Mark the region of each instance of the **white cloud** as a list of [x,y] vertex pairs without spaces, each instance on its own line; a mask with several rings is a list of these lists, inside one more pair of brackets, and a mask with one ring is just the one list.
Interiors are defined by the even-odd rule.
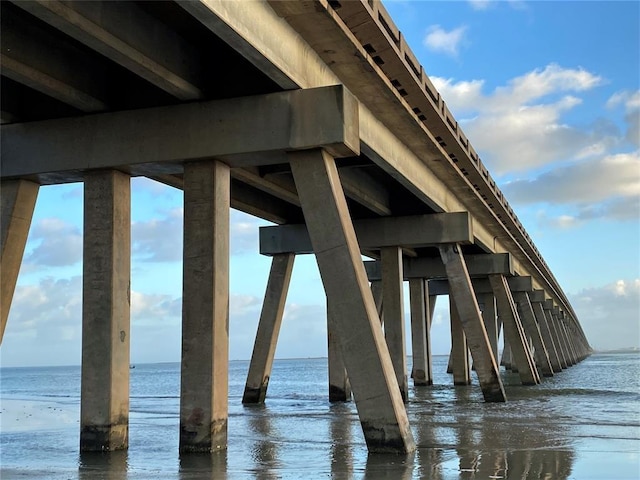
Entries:
[[524,171],[559,161],[604,151],[617,141],[618,132],[608,124],[596,123],[589,132],[563,123],[562,116],[581,104],[582,100],[573,94],[587,91],[603,83],[603,79],[583,69],[567,69],[551,63],[543,69],[537,69],[511,80],[507,85],[498,87],[488,94],[483,93],[484,81],[478,80],[456,82],[451,79],[432,77],[432,81],[456,116],[461,119],[462,126],[477,151],[482,152],[483,160],[493,172],[498,175],[516,171]]
[[619,280],[613,283],[598,287],[588,288],[569,296],[571,302],[588,339],[593,348],[602,350],[635,347],[640,347],[640,324],[639,320],[640,310],[640,278],[629,280]]
[[640,152],[636,152],[612,155],[584,160],[566,166],[560,167],[530,179],[522,179],[509,182],[502,186],[503,193],[514,203],[543,203],[584,204],[606,200],[615,197],[633,197],[640,198]]
[[444,30],[440,25],[433,25],[428,28],[427,33],[422,43],[429,49],[435,52],[442,53],[453,56],[457,56],[460,46],[465,39],[465,35],[467,28],[466,26],[461,26],[449,31]]
[[468,0],[468,2],[473,9],[476,10],[486,10],[496,5],[494,0]]
[[[40,267],[57,267],[74,265],[82,260],[83,242],[82,235],[79,228],[58,218],[46,218],[41,220],[31,228],[29,236],[29,244],[24,262],[27,268]],[[30,247],[33,243],[37,243],[35,247]]]
[[633,92],[626,90],[614,93],[609,99],[606,104],[608,108],[613,109],[622,106],[625,112],[625,121],[627,125],[627,131],[625,135],[625,139],[634,146],[640,147],[640,89]]
[[132,222],[132,254],[140,260],[154,262],[165,262],[178,261],[182,260],[183,240],[183,208],[175,208],[164,213],[162,218],[156,218],[145,221]]

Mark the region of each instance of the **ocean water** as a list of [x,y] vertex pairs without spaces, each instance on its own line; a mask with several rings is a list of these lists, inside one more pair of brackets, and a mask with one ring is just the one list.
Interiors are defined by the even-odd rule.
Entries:
[[130,447],[127,451],[104,454],[79,454],[80,367],[0,368],[0,478],[5,479],[291,479],[609,479],[640,479],[640,354],[597,354],[536,386],[520,386],[517,375],[502,372],[509,401],[504,404],[484,404],[476,378],[470,387],[454,387],[446,369],[447,357],[434,357],[435,386],[411,388],[407,410],[418,449],[410,456],[368,455],[354,403],[330,404],[327,398],[327,359],[275,360],[266,405],[245,407],[240,403],[249,362],[230,362],[229,433],[228,450],[211,455],[178,455],[179,392],[179,363],[136,365],[131,371]]

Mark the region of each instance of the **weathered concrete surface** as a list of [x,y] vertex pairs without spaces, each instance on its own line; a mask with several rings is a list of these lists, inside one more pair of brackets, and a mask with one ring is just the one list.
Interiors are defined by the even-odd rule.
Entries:
[[517,309],[525,331],[531,339],[533,346],[533,351],[535,362],[543,376],[548,377],[553,376],[553,369],[550,362],[548,353],[539,328],[528,294],[525,292],[514,292],[513,295],[514,300],[517,304]]
[[[447,214],[433,214],[412,216],[386,217],[358,220],[353,223],[361,249],[402,246],[407,247],[420,247],[439,244],[445,242],[469,243],[473,241],[473,232],[469,216],[465,211]],[[272,255],[280,253],[291,252],[299,254],[313,253],[312,245],[305,224],[260,227],[260,253],[264,255]]]
[[108,451],[128,448],[130,337],[130,261],[131,253],[130,176],[116,171],[103,171],[86,175],[84,186],[83,294],[80,441],[80,451]]
[[415,445],[389,353],[387,349],[371,292],[368,284],[357,241],[334,160],[323,150],[289,153],[291,167],[302,205],[325,291],[338,319],[335,330],[341,343],[343,356],[367,445],[371,452],[410,452],[415,449]]
[[[183,161],[210,158],[224,159],[235,166],[268,163],[286,163],[285,151],[294,148],[312,148],[323,144],[337,156],[348,156],[358,152],[360,143],[357,130],[358,106],[353,96],[342,85],[327,87],[229,99],[120,112],[86,115],[80,117],[3,125],[1,139],[3,176],[40,175],[45,183],[50,172],[68,172],[66,182],[81,179],[81,172],[90,169],[122,167],[139,174],[155,173],[154,169],[145,169],[147,164],[166,164],[161,171],[181,173]],[[308,111],[314,111],[313,121],[322,128],[309,128]],[[267,154],[267,160],[260,161],[261,153]],[[57,173],[54,178],[59,182],[62,174]],[[280,156],[274,161],[273,154]]]
[[282,254],[273,257],[263,305],[257,331],[242,402],[246,404],[257,403],[264,403],[272,368],[278,337],[282,320],[295,257],[295,254]]
[[402,249],[398,247],[386,247],[381,250],[381,260],[383,273],[382,278],[382,289],[384,310],[385,314],[384,325],[385,340],[390,354],[400,391],[404,402],[408,402],[408,387],[406,357],[405,328],[403,290],[402,255]]
[[2,273],[1,277],[0,306],[0,345],[2,341],[17,280],[39,189],[38,184],[25,180],[2,181],[0,187],[1,203],[0,238],[1,252],[0,269]]
[[411,328],[412,344],[412,356],[413,360],[411,377],[415,386],[433,385],[432,359],[430,335],[431,319],[431,309],[429,304],[428,285],[425,279],[419,278],[409,279],[410,307]]
[[[455,313],[465,333],[466,343],[471,353],[485,401],[496,402],[504,402],[506,397],[500,376],[498,366],[494,357],[468,273],[459,245],[446,245],[439,247],[441,257],[446,269],[451,291],[450,298],[452,298],[455,312],[452,316],[452,325]],[[456,376],[455,369],[460,353],[457,353],[454,363],[454,381]],[[468,364],[465,358],[465,364],[468,377]]]
[[540,383],[540,379],[532,357],[524,331],[519,318],[516,306],[513,300],[511,292],[504,276],[498,275],[490,275],[489,278],[498,307],[498,312],[502,319],[504,328],[505,338],[508,342],[520,376],[521,380],[524,385],[534,385]]
[[551,333],[545,313],[542,301],[532,301],[532,305],[535,317],[540,329],[545,346],[546,347],[550,362],[554,373],[558,373],[562,371],[561,363],[552,334]]
[[452,296],[449,297],[450,309],[450,323],[452,347],[451,351],[449,364],[453,375],[454,385],[467,385],[471,384],[469,363],[468,348],[464,330],[462,326],[455,302]]
[[482,317],[491,347],[494,358],[497,362],[499,357],[498,352],[498,344],[499,332],[495,296],[491,293],[487,293],[479,295],[482,301]]
[[336,330],[336,323],[341,320],[336,317],[336,313],[330,301],[327,301],[327,322],[328,344],[328,366],[329,388],[329,402],[345,402],[351,400],[351,385],[347,374],[341,349],[341,343]]
[[208,452],[226,448],[227,444],[228,394],[229,250],[230,183],[229,166],[217,161],[185,163],[184,188],[183,310],[182,327],[182,349],[180,407],[180,433],[179,448],[181,452]]

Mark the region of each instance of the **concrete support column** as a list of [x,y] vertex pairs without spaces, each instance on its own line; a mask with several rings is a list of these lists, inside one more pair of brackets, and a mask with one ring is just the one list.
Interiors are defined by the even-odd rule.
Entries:
[[279,333],[282,320],[295,257],[294,253],[284,253],[273,257],[263,305],[258,327],[242,402],[243,404],[264,403],[272,368]]
[[490,283],[497,302],[499,313],[503,321],[505,337],[508,342],[518,370],[522,383],[526,385],[533,385],[541,383],[529,348],[527,339],[521,324],[518,313],[505,277],[502,275],[493,274],[489,276]]
[[375,304],[368,283],[357,240],[334,159],[323,150],[308,150],[289,153],[290,164],[324,287],[337,319],[335,330],[340,342],[344,361],[350,381],[365,440],[370,452],[386,452],[407,453],[415,450],[415,445],[389,353],[386,346]]
[[452,345],[449,364],[453,375],[454,385],[467,385],[471,384],[468,351],[467,343],[464,331],[453,297],[449,294],[450,316],[451,339]]
[[522,321],[525,331],[528,332],[533,344],[535,362],[543,376],[548,377],[553,376],[553,369],[551,365],[546,347],[542,338],[528,294],[525,292],[514,292],[514,300],[516,301],[519,315]]
[[417,278],[409,279],[412,346],[413,367],[411,376],[413,380],[414,386],[433,385],[432,361],[430,335],[431,317],[428,290],[428,284],[425,279]]
[[0,290],[0,345],[2,341],[17,280],[39,189],[39,184],[24,180],[3,180],[0,185],[1,217],[0,222],[0,245],[1,249],[0,266],[1,275]]
[[557,322],[552,309],[552,308],[549,304],[552,302],[550,300],[544,302],[544,309],[550,330],[553,336],[554,343],[557,347],[557,351],[562,368],[565,369],[568,367],[567,358],[564,345],[559,331],[557,327]]
[[539,326],[545,346],[546,346],[550,362],[554,373],[562,372],[562,367],[550,329],[546,317],[542,302],[532,302],[535,317]]
[[511,370],[512,366],[512,360],[511,349],[508,340],[505,334],[504,342],[504,346],[501,358],[500,364],[505,367],[505,370]]
[[[485,401],[498,402],[504,402],[506,397],[499,373],[499,369],[492,351],[468,272],[459,246],[455,244],[450,244],[439,247],[441,257],[446,269],[449,284],[451,305],[456,305],[454,309],[465,334],[467,344],[473,358],[476,371]],[[454,363],[454,380],[455,376],[455,361]]]
[[404,322],[403,276],[402,249],[398,247],[386,247],[381,249],[382,279],[382,293],[385,316],[384,323],[384,329],[385,337],[394,368],[401,395],[404,402],[408,402],[408,388],[406,358],[405,327]]
[[82,333],[81,402],[80,451],[110,451],[128,448],[130,341],[130,186],[130,176],[117,171],[102,171],[86,174],[84,184],[83,296]]
[[561,318],[559,323],[564,334],[565,341],[566,343],[570,361],[572,365],[575,365],[577,362],[576,356],[573,348],[571,335],[567,328],[563,318]]
[[186,163],[184,167],[184,231],[182,347],[179,452],[208,452],[227,448],[228,391],[229,251],[230,181],[230,168],[217,160]]
[[343,402],[350,401],[352,395],[350,382],[346,370],[342,353],[340,349],[340,341],[335,324],[341,320],[336,316],[336,312],[331,301],[327,300],[327,313],[328,345],[328,366],[329,388],[329,402]]
[[567,343],[566,334],[563,327],[562,323],[558,316],[558,313],[556,313],[557,307],[552,310],[552,315],[554,320],[554,324],[561,344],[564,357],[567,367],[574,365],[574,363]]
[[499,359],[498,352],[498,340],[499,334],[497,318],[497,312],[495,300],[493,293],[482,294],[483,307],[482,312],[483,321],[495,360]]

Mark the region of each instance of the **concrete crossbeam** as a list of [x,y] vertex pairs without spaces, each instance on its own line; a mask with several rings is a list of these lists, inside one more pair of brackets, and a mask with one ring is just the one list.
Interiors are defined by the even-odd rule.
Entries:
[[129,111],[88,115],[80,117],[5,125],[1,125],[2,177],[38,176],[42,184],[82,179],[82,172],[93,169],[116,168],[136,174],[181,173],[183,161],[217,158],[235,167],[268,163],[286,163],[285,150],[323,147],[336,157],[359,154],[358,107],[356,99],[342,85],[320,88]]
[[24,180],[1,181],[0,188],[0,209],[1,213],[0,224],[0,244],[1,248],[0,267],[1,274],[0,291],[0,345],[2,341],[19,272],[27,240],[39,189],[39,184]]
[[85,179],[84,192],[83,286],[82,317],[81,411],[80,416],[80,450],[97,452],[124,449],[128,447],[130,342],[130,289],[131,227],[130,176],[116,171],[104,171],[91,174]]
[[263,403],[265,399],[269,382],[279,333],[283,315],[295,257],[295,254],[281,254],[273,257],[263,305],[244,391],[242,404]]
[[230,175],[228,165],[212,160],[187,163],[185,167],[184,184],[183,306],[182,317],[182,351],[180,397],[180,427],[179,448],[182,453],[207,452],[225,449],[227,445],[228,395],[229,301],[229,229],[230,207]]
[[[517,292],[521,291],[526,292],[533,290],[533,285],[531,277],[510,277],[506,279],[510,292]],[[447,280],[437,279],[429,280],[430,293],[434,295],[449,295],[449,284]],[[474,292],[478,295],[489,293],[493,293],[493,289],[489,280],[485,278],[473,278],[472,281]]]
[[[459,245],[452,244],[439,247],[441,257],[447,271],[451,290],[450,299],[452,299],[452,334],[455,315],[464,331],[467,345],[471,353],[485,401],[492,402],[506,402],[506,397],[499,372],[476,299],[468,272]],[[454,354],[454,381],[456,381],[456,366],[459,357]]]
[[407,453],[415,450],[415,445],[389,353],[385,343],[379,318],[360,255],[360,250],[334,160],[323,149],[289,153],[292,171],[309,231],[325,292],[335,314],[335,331],[340,343],[344,362],[351,385],[365,440],[370,452],[386,452]]
[[[465,261],[469,275],[472,277],[485,277],[490,274],[494,274],[513,275],[514,273],[511,263],[511,256],[507,253],[499,254],[487,254],[465,255]],[[403,261],[404,280],[408,280],[413,278],[436,279],[447,279],[446,267],[440,258],[418,257],[406,257]],[[370,281],[381,279],[381,264],[377,261],[365,261],[365,267]]]
[[[453,213],[398,217],[385,217],[355,221],[354,226],[359,244],[362,249],[376,249],[386,247],[418,247],[452,242],[461,243],[473,243],[473,234],[470,218],[466,212]],[[299,254],[313,253],[312,245],[306,224],[293,224],[260,228],[260,253],[264,255],[272,255],[288,252]]]

